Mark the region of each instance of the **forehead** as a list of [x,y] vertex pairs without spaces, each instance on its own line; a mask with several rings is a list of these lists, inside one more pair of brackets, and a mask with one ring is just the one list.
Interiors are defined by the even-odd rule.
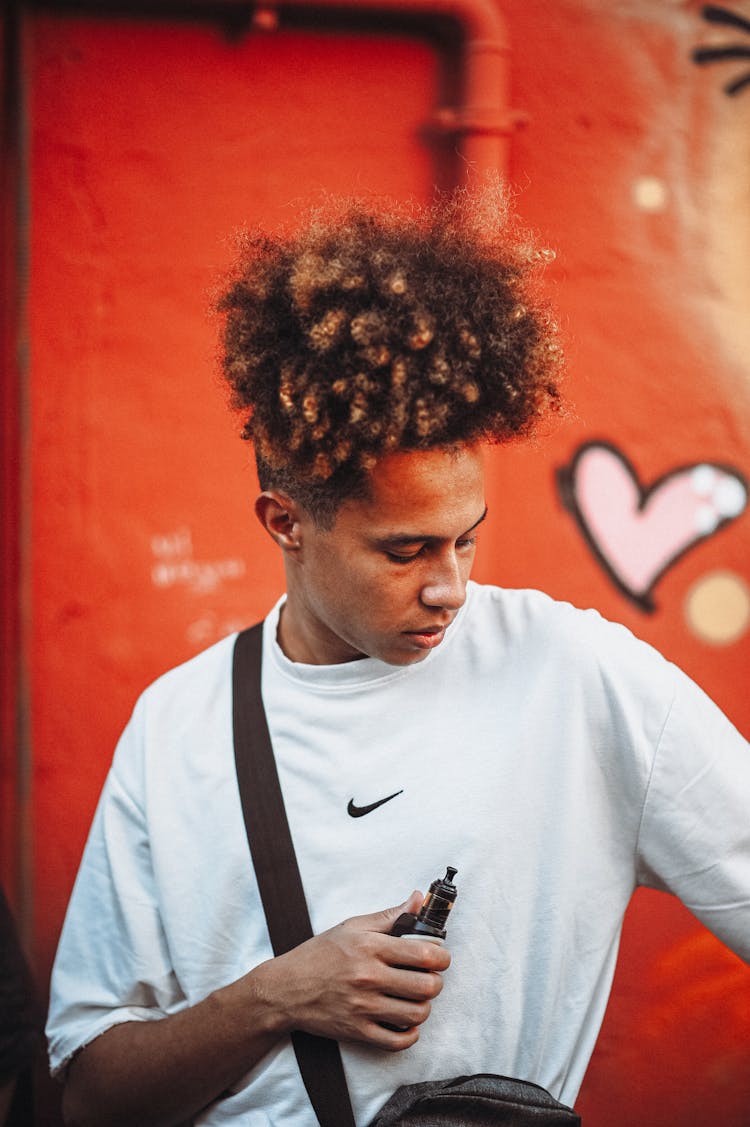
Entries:
[[479,446],[389,454],[379,461],[369,475],[369,495],[366,499],[347,500],[340,508],[336,523],[350,527],[354,524],[364,523],[373,535],[381,536],[411,533],[420,536],[455,536],[472,526],[482,517],[484,510],[484,454]]

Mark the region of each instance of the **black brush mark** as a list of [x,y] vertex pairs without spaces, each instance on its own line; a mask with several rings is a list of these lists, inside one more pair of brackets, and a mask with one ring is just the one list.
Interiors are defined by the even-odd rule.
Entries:
[[[750,59],[750,45],[734,45],[695,48],[692,54],[692,59],[698,66],[731,60]],[[710,5],[703,8],[701,14],[703,19],[707,22],[737,29],[750,35],[750,20],[728,9]],[[727,83],[722,89],[728,96],[735,96],[750,84],[750,71]]]
[[750,20],[736,13],[721,7],[708,5],[703,8],[701,14],[703,18],[710,23],[715,23],[738,28],[750,34]]

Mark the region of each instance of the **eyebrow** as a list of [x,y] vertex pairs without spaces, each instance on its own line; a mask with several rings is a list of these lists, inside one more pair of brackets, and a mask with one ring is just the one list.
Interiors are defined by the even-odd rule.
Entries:
[[[378,537],[373,541],[377,547],[405,547],[416,543],[433,544],[445,539],[431,534],[410,534],[397,534],[390,536]],[[486,507],[477,521],[468,529],[461,533],[458,540],[472,532],[485,520],[488,514],[488,508]]]

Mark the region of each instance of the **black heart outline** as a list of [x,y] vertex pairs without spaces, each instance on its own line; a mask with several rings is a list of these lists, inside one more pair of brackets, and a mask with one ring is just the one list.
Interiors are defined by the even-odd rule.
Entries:
[[590,531],[579,504],[575,488],[576,473],[579,461],[593,448],[607,450],[617,458],[630,475],[639,495],[637,511],[642,513],[653,494],[668,480],[691,469],[705,465],[734,477],[743,485],[746,495],[745,511],[750,488],[744,474],[735,467],[725,463],[701,461],[687,463],[673,468],[654,480],[649,486],[644,486],[634,466],[623,452],[611,441],[593,438],[577,448],[569,464],[558,468],[555,473],[557,490],[564,508],[569,511],[575,520],[584,540],[595,558],[618,590],[645,613],[654,614],[657,608],[653,596],[654,588],[668,570],[699,543],[716,534],[722,527],[735,520],[741,515],[723,517],[710,532],[699,534],[688,544],[671,557],[654,576],[647,590],[641,592],[633,590],[620,576],[612,564],[600,549],[596,540]]

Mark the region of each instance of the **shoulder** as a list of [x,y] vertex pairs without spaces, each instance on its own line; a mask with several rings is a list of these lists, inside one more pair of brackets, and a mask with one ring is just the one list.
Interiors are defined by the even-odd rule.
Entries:
[[141,693],[116,748],[113,764],[115,776],[129,781],[132,786],[144,771],[148,774],[150,764],[188,764],[195,754],[213,746],[211,732],[231,732],[232,661],[236,634],[232,634],[161,675]]
[[217,693],[224,691],[231,680],[231,671],[236,634],[232,634],[162,674],[142,692],[136,705],[136,711],[152,712],[173,709],[186,709],[209,702]]
[[604,618],[596,609],[578,607],[568,602],[555,599],[541,590],[504,588],[492,585],[470,582],[467,608],[471,616],[491,621],[512,634],[524,635],[539,632],[564,639],[569,637],[594,645],[603,640],[612,644],[648,646],[638,639],[623,625]]
[[627,681],[640,685],[648,682],[671,695],[675,668],[660,653],[621,624],[605,619],[596,609],[576,607],[567,602],[554,599],[542,591],[530,589],[510,589],[472,583],[467,609],[471,630],[488,647],[500,647],[503,656],[533,662],[537,669],[552,665],[566,671],[571,678],[590,675],[601,681]]

